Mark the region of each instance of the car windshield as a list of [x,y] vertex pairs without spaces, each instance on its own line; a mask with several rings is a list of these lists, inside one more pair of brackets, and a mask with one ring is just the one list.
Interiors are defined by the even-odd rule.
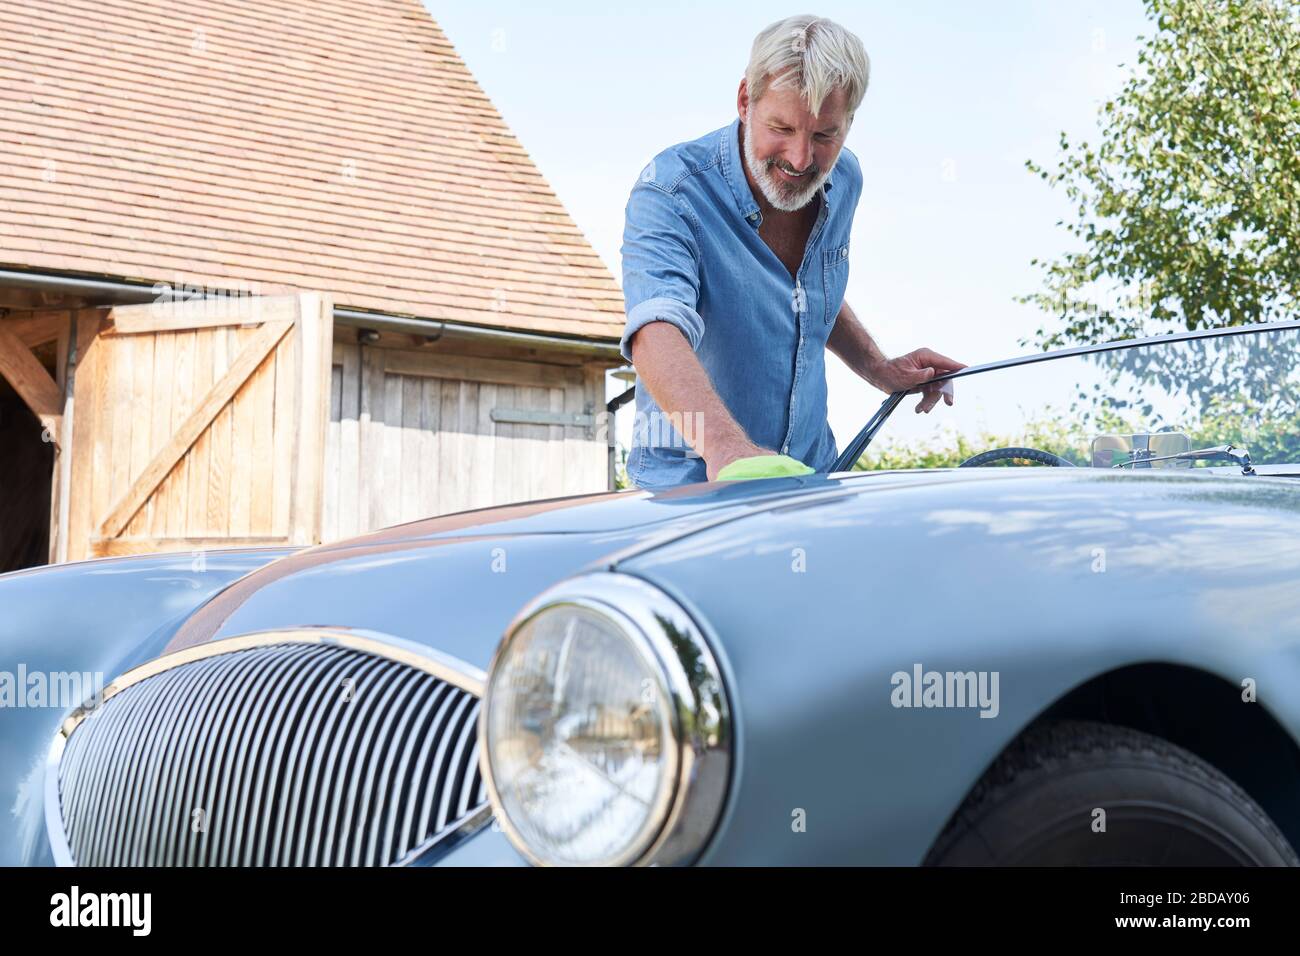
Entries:
[[[1242,475],[1242,448],[1258,473],[1300,475],[1300,323],[1283,323],[1193,337],[1171,337],[1118,344],[1103,351],[1070,350],[968,369],[952,377],[955,403],[951,408],[940,402],[931,414],[914,413],[920,395],[892,395],[870,425],[845,450],[840,466],[864,470],[946,467],[963,465],[1013,466],[1070,465],[1127,470],[1155,468],[1206,469]],[[1048,453],[1039,457],[1012,453],[980,455],[1000,449],[1027,449]]]

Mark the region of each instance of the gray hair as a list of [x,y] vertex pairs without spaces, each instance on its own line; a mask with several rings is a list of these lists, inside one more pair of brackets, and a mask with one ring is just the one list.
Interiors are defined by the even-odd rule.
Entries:
[[865,94],[869,79],[870,61],[860,40],[856,35],[832,20],[811,15],[797,15],[771,24],[758,34],[754,42],[745,76],[751,101],[756,101],[769,89],[780,89],[796,84],[812,113],[819,113],[826,97],[837,87],[844,87],[847,99],[847,113],[850,123]]

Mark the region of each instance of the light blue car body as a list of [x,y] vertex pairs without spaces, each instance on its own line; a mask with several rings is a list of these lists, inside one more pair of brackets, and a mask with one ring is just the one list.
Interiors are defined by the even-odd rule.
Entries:
[[[734,722],[734,763],[723,813],[699,864],[917,864],[990,762],[1031,722],[1055,708],[1104,720],[1118,707],[1128,723],[1147,723],[1216,764],[1252,794],[1296,846],[1300,841],[1300,491],[1291,479],[1056,468],[989,468],[815,475],[563,499],[422,521],[311,549],[209,552],[198,569],[189,554],[105,559],[0,575],[0,670],[103,672],[106,680],[162,653],[190,614],[234,584],[217,637],[306,624],[361,628],[416,642],[485,670],[508,622],[529,599],[562,578],[591,569],[641,576],[676,598],[700,624],[722,669]],[[0,709],[0,864],[47,865],[54,861],[44,824],[42,786],[47,753],[64,712],[50,708]],[[998,673],[997,713],[984,718],[976,708],[899,707],[893,674],[923,670]],[[440,864],[511,865],[525,862],[498,829],[487,826],[442,857]]]

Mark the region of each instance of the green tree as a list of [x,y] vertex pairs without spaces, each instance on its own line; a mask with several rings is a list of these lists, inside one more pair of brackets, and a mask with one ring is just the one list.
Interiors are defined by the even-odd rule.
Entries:
[[1053,172],[1031,161],[1026,166],[1054,187],[1063,189],[1074,210],[1074,220],[1061,222],[1080,247],[1054,260],[1033,260],[1043,271],[1043,289],[1023,297],[1058,319],[1032,337],[1044,349],[1178,330],[1220,327],[1274,320],[1288,315],[1300,301],[1300,3],[1283,0],[1145,0],[1156,31],[1143,42],[1134,71],[1118,96],[1101,107],[1099,143],[1060,141],[1062,154]]
[[627,469],[628,447],[619,442],[617,446],[614,475],[614,490],[627,490],[635,487],[628,475]]

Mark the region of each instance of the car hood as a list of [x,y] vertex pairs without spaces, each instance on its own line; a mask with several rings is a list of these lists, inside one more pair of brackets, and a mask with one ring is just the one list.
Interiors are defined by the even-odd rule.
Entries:
[[[343,627],[370,630],[419,643],[484,669],[504,628],[522,606],[553,583],[579,572],[614,567],[660,550],[688,535],[764,512],[808,507],[845,496],[947,486],[943,496],[961,500],[961,487],[983,482],[1022,481],[1065,481],[1080,494],[1107,494],[1105,486],[1124,478],[1084,469],[991,469],[820,474],[729,483],[702,483],[657,493],[637,491],[556,499],[466,512],[409,523],[284,556],[230,584],[198,608],[170,637],[165,650],[170,653],[216,639],[254,631],[307,626]],[[1189,482],[1200,487],[1203,478],[1144,476],[1142,483]]]
[[413,522],[289,554],[239,579],[201,606],[172,636],[165,650],[171,652],[236,634],[295,626],[362,627],[424,644],[483,668],[505,625],[521,606],[552,583],[585,569],[611,566],[624,556],[643,552],[707,526],[801,500],[917,481],[922,474],[948,482],[959,478],[941,472],[823,474],[727,483],[699,483],[661,492],[631,491],[562,498],[470,511]]

